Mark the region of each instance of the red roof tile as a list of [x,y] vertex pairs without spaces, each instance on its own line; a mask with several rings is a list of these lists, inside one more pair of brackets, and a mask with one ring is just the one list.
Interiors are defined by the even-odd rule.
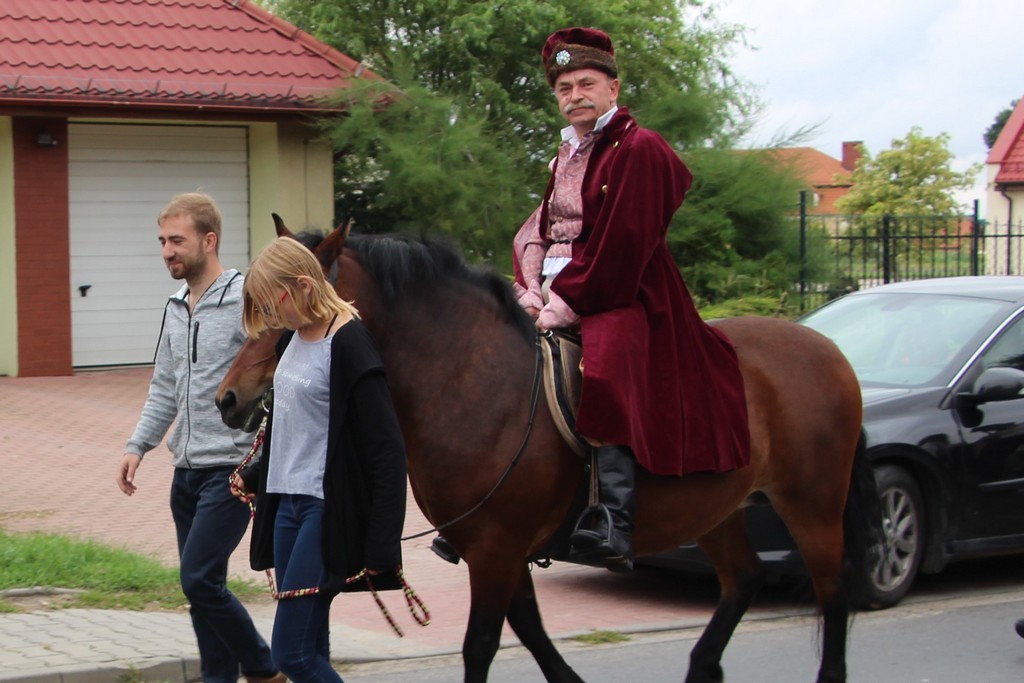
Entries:
[[1024,184],[1024,98],[1020,98],[987,157],[987,163],[1001,165],[994,182],[998,184]]
[[840,161],[813,148],[807,147],[774,148],[769,153],[783,165],[788,167],[802,180],[812,187],[818,188],[825,187],[848,187],[853,184],[850,180],[851,172],[842,166]]
[[349,86],[355,77],[378,77],[356,62],[247,0],[1,0],[0,5],[0,105],[18,103],[40,106],[97,105],[133,105],[148,108],[191,108],[272,111],[328,108],[323,98]]

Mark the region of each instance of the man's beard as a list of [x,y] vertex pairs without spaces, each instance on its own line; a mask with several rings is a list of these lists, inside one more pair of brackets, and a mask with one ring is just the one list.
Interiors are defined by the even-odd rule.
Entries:
[[[206,260],[204,254],[200,254],[194,257],[188,257],[184,258],[178,257],[172,262],[165,263],[172,277],[177,280],[188,280],[199,273],[205,268]],[[173,266],[179,266],[176,271]]]

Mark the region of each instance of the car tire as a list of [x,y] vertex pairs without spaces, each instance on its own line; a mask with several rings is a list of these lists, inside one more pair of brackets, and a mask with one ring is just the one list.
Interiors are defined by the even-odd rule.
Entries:
[[907,593],[916,577],[924,555],[926,515],[920,488],[915,479],[903,468],[892,465],[884,465],[876,468],[875,473],[882,517],[882,543],[878,555],[859,572],[858,606],[863,608],[882,609],[896,605]]

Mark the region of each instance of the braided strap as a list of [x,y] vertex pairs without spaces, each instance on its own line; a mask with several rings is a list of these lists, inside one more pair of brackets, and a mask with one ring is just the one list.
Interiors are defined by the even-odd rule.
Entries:
[[[412,617],[421,626],[428,626],[431,620],[429,611],[424,603],[410,586],[406,579],[402,568],[398,567],[395,572],[401,583],[404,595]],[[368,588],[386,620],[398,637],[404,637],[404,634],[379,596],[372,582],[371,575],[365,567],[356,575],[346,579],[345,583],[349,585],[365,579]]]
[[[266,429],[267,417],[264,416],[256,433],[253,444],[246,455],[236,468],[232,472],[232,479],[230,485],[232,492],[236,492],[245,493],[245,491],[235,486],[233,482],[233,476],[239,474],[252,461],[263,442]],[[255,514],[255,507],[251,500],[247,500],[251,514]]]

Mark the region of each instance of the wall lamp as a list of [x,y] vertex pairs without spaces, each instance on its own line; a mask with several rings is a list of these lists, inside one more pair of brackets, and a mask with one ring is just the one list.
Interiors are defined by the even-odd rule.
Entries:
[[49,132],[44,130],[37,134],[36,143],[38,147],[54,147],[58,146],[58,142],[55,136]]

